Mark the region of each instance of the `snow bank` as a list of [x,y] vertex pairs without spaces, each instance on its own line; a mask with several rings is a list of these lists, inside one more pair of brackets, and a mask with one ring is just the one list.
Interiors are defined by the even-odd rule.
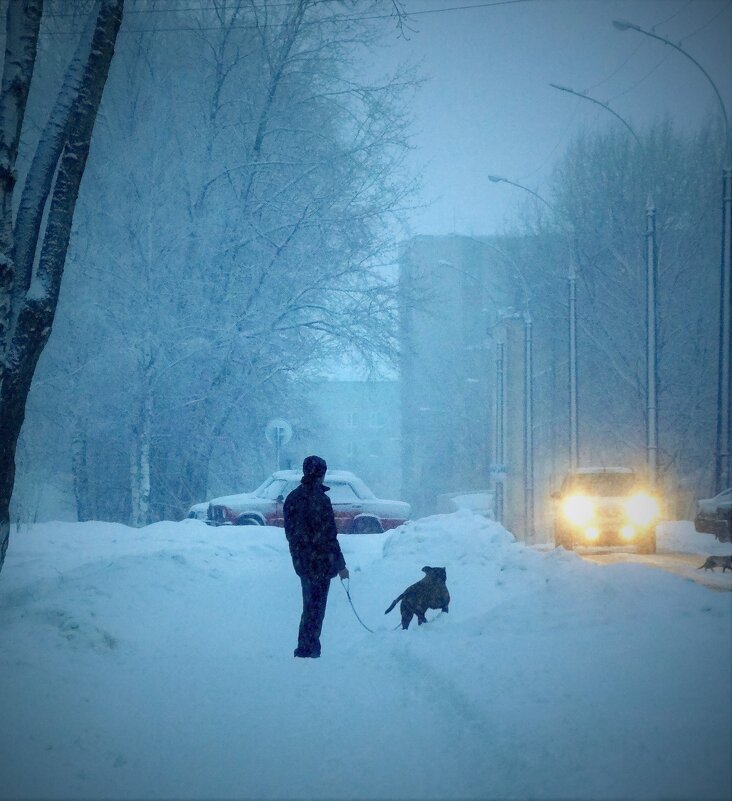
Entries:
[[[301,599],[281,528],[210,528],[193,519],[135,530],[113,524],[39,524],[14,535],[0,582],[0,776],[0,796],[7,798],[470,798],[728,798],[732,792],[730,643],[732,624],[729,592],[714,592],[682,578],[634,564],[596,565],[561,549],[544,552],[524,546],[498,524],[467,510],[411,522],[386,534],[340,537],[351,573],[350,592],[359,615],[373,633],[360,626],[338,581],[332,583],[320,660],[292,659]],[[385,617],[384,608],[409,584],[422,578],[422,565],[446,566],[452,600],[448,614],[428,613],[429,625],[400,631],[398,610]]]
[[410,557],[422,557],[431,559],[435,563],[453,565],[486,564],[505,554],[516,542],[515,537],[500,524],[468,510],[461,510],[448,515],[439,515],[408,522],[389,533],[384,544],[383,553],[385,558],[403,559]]
[[694,553],[702,555],[724,555],[732,553],[732,544],[721,542],[712,534],[697,532],[692,521],[667,521],[660,524],[657,529],[657,539],[659,549],[684,553]]

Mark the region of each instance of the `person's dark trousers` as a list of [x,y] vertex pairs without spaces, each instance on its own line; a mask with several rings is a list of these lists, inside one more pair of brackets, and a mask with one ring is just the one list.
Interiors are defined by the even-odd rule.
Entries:
[[320,636],[325,613],[330,582],[330,578],[320,579],[313,579],[301,577],[303,604],[303,611],[300,622],[298,638],[298,647],[295,653],[296,656],[311,657],[318,657],[321,651]]

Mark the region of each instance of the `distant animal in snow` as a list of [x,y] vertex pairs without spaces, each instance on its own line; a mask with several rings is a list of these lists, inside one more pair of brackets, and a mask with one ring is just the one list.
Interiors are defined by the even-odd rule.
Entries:
[[400,608],[402,629],[407,629],[414,615],[417,616],[418,624],[426,623],[425,613],[427,609],[439,609],[444,612],[449,612],[450,595],[446,586],[446,569],[442,567],[435,567],[425,566],[421,570],[426,574],[424,578],[409,587],[391,603],[384,613],[388,614],[400,600],[401,602]]
[[723,574],[728,569],[732,570],[732,555],[725,556],[709,556],[703,565],[701,565],[698,569],[710,570],[714,571],[715,567],[720,566],[723,570]]

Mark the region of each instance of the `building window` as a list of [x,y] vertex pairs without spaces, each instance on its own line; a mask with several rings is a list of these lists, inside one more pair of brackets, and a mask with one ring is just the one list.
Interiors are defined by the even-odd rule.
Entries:
[[349,428],[357,428],[359,425],[359,414],[355,411],[349,411],[347,417],[347,424]]
[[372,411],[369,416],[369,425],[374,428],[380,428],[386,426],[386,415],[381,411]]
[[382,449],[380,441],[371,441],[369,444],[369,449],[368,453],[369,457],[377,459],[381,458],[382,454]]

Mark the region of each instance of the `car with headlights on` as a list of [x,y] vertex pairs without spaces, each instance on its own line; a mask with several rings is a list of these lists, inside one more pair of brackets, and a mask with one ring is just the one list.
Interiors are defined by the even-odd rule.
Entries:
[[719,541],[730,541],[732,530],[732,488],[728,488],[712,498],[698,500],[694,524],[697,532],[713,534]]
[[[377,498],[367,485],[354,473],[344,470],[327,470],[324,481],[333,509],[338,533],[359,534],[376,533],[397,527],[408,519],[411,511],[409,504],[400,501]],[[211,525],[263,525],[284,527],[283,505],[287,495],[299,485],[302,475],[300,471],[284,470],[275,472],[253,492],[220,497],[209,501],[206,522]]]
[[618,467],[589,467],[570,471],[565,477],[559,491],[551,495],[557,503],[554,519],[555,545],[570,550],[580,546],[636,546],[639,553],[656,553],[656,526],[660,516],[659,500],[647,487],[639,475],[630,468]]

